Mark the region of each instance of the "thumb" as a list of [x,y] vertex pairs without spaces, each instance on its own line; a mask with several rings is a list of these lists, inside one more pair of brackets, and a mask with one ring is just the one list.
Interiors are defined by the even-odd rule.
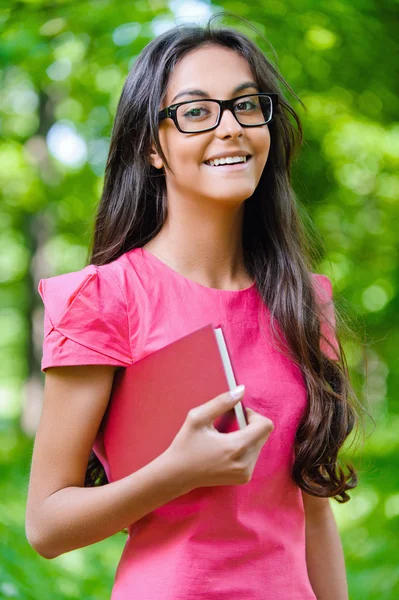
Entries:
[[194,415],[195,419],[202,424],[213,424],[216,418],[234,408],[234,407],[244,395],[245,389],[245,385],[240,385],[232,391],[237,392],[234,398],[230,391],[223,393],[197,407],[193,408],[190,412]]

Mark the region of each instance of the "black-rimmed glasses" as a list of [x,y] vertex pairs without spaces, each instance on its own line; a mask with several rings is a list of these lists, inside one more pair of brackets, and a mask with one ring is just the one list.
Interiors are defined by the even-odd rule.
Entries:
[[214,129],[219,126],[224,109],[230,110],[238,122],[245,127],[257,127],[269,123],[273,116],[273,110],[278,102],[278,93],[258,93],[244,95],[227,100],[205,99],[190,100],[169,106],[159,112],[159,122],[167,118],[171,118],[180,132],[185,133],[197,133]]

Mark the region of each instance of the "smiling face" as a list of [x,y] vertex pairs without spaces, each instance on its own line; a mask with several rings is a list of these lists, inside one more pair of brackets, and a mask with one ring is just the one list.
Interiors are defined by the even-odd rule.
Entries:
[[[240,125],[229,110],[225,110],[218,128],[209,131],[189,134],[179,132],[171,118],[164,119],[160,124],[159,130],[160,143],[171,169],[165,171],[168,201],[175,195],[189,199],[209,200],[225,204],[236,205],[252,195],[257,186],[266,163],[270,146],[270,137],[268,125],[250,128]],[[259,90],[254,81],[254,77],[246,60],[233,50],[215,45],[208,45],[192,51],[181,59],[170,76],[166,96],[161,108],[191,99],[201,99],[204,95],[190,94],[179,95],[183,91],[200,90],[210,98],[222,100],[267,90]],[[236,165],[212,166],[208,163],[209,159],[226,155],[235,156],[250,156],[246,163]],[[159,169],[164,164],[153,146],[150,162]]]

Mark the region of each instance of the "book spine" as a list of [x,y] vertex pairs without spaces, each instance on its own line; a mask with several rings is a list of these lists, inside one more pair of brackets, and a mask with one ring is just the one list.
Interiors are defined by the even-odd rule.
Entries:
[[[226,376],[228,382],[229,390],[231,390],[237,387],[237,383],[235,377],[225,338],[221,326],[214,329],[219,350],[224,367]],[[240,429],[246,428],[247,423],[242,402],[243,401],[238,401],[234,408],[238,424]]]

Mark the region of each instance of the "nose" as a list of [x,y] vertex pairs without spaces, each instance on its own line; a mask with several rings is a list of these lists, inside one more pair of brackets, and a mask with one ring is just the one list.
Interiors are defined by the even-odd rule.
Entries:
[[219,137],[223,138],[228,137],[240,137],[243,133],[243,128],[237,120],[233,114],[232,111],[226,108],[223,112],[220,122],[218,126],[215,130],[215,134]]

